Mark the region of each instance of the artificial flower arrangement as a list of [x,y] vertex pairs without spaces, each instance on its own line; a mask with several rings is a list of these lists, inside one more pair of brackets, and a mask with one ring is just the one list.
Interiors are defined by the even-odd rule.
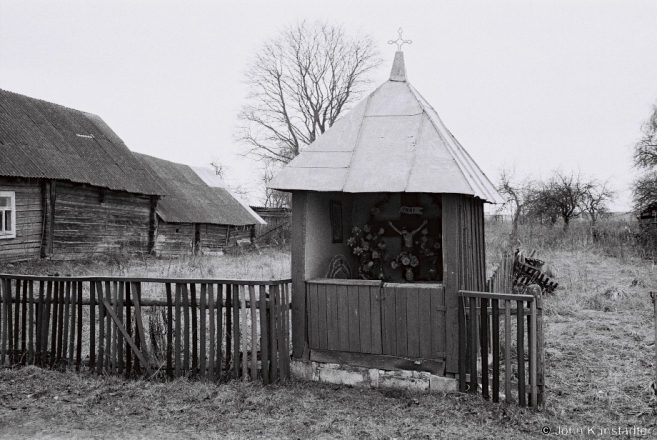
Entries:
[[403,278],[410,282],[414,281],[415,277],[414,269],[420,265],[420,258],[430,261],[431,267],[428,273],[430,279],[435,279],[437,274],[435,266],[437,259],[437,253],[441,247],[440,242],[429,236],[427,227],[421,230],[421,236],[419,240],[414,241],[415,249],[417,249],[418,256],[405,249],[393,258],[390,265],[392,269],[402,268]]
[[383,264],[386,253],[386,244],[383,239],[385,228],[380,228],[376,231],[373,231],[371,226],[368,222],[362,229],[354,226],[351,231],[352,233],[347,242],[356,261],[356,265],[358,270],[358,278],[365,279],[384,279]]
[[407,251],[403,251],[393,258],[391,262],[391,268],[394,269],[401,267],[405,279],[410,282],[414,280],[414,276],[413,269],[419,266],[419,259],[414,255]]

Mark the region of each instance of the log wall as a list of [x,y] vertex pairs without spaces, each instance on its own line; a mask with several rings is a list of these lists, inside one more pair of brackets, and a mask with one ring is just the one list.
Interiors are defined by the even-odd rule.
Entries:
[[124,253],[128,254],[147,253],[149,239],[151,204],[149,196],[109,190],[105,190],[95,187],[58,181],[55,186],[53,227],[52,232],[52,259],[77,259],[92,255]]
[[195,225],[191,223],[167,223],[160,220],[157,227],[157,232],[155,242],[155,252],[157,256],[161,256],[168,257],[182,255],[188,255],[192,253],[195,234]]
[[0,191],[14,191],[16,196],[15,202],[16,208],[16,238],[6,239],[0,239],[0,263],[8,261],[29,260],[39,258],[43,227],[43,218],[41,186],[38,179],[26,179],[0,178]]

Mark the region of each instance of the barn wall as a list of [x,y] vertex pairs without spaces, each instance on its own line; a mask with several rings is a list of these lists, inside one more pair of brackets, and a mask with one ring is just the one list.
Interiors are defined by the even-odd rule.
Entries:
[[105,190],[95,187],[58,181],[55,186],[53,227],[52,234],[52,259],[76,259],[92,255],[121,253],[134,254],[148,252],[151,205],[151,200],[148,196],[110,190]]
[[41,185],[39,179],[17,179],[0,177],[0,191],[14,191],[16,195],[16,238],[8,239],[0,239],[0,262],[39,259],[43,227],[43,219]]
[[249,243],[255,236],[255,225],[247,225],[245,226],[230,226],[230,230],[228,242],[227,246],[236,246],[244,243],[248,241]]
[[201,226],[201,252],[203,253],[223,251],[227,243],[227,235],[229,227],[226,225],[202,224]]
[[273,208],[255,207],[254,210],[267,224],[255,224],[255,234],[258,242],[268,244],[285,242],[290,240],[291,234],[291,220],[292,214],[290,209],[282,208]]
[[485,291],[485,250],[483,200],[470,196],[451,194],[443,194],[443,261],[446,314],[446,373],[458,373],[458,290],[464,290]]
[[193,250],[193,244],[195,236],[195,224],[189,223],[167,223],[160,220],[157,227],[157,232],[155,240],[155,254],[158,256],[164,256],[166,257],[191,254]]

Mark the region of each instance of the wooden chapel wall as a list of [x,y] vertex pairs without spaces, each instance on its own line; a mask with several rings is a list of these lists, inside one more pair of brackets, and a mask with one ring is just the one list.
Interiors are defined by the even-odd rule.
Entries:
[[484,219],[483,200],[470,196],[455,194],[443,194],[443,260],[446,315],[446,372],[454,374],[458,372],[458,290],[466,290],[483,291],[485,287],[485,278],[486,274],[485,261]]

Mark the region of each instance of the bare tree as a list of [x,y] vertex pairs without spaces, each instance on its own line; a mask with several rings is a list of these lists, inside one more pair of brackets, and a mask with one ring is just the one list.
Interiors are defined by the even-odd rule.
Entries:
[[522,179],[518,179],[515,174],[515,169],[503,169],[500,173],[498,191],[506,201],[500,209],[511,208],[513,212],[512,231],[510,235],[510,243],[515,243],[517,236],[518,226],[521,216],[524,215],[528,205],[532,202],[536,184],[528,178]]
[[209,164],[213,169],[218,177],[223,180],[226,180],[226,174],[227,168],[219,158],[215,156],[213,156]]
[[276,208],[286,207],[291,208],[291,194],[287,192],[267,188],[267,185],[279,169],[277,165],[271,161],[265,160],[265,168],[264,168],[262,181],[264,188],[264,206]]
[[360,98],[371,81],[370,75],[380,64],[379,55],[370,36],[350,37],[341,26],[318,22],[311,24],[303,21],[284,29],[278,36],[266,42],[256,54],[245,74],[249,91],[246,104],[241,108],[238,116],[240,123],[236,135],[237,140],[248,146],[247,154],[258,159],[266,159],[273,162],[286,163],[293,159],[302,149],[335,123],[339,116]]
[[603,183],[596,180],[591,180],[589,186],[588,191],[585,192],[580,203],[580,207],[581,211],[587,213],[591,222],[591,226],[595,227],[599,216],[608,212],[609,212],[608,203],[614,198],[615,192],[610,187],[608,181]]
[[657,166],[657,105],[653,106],[651,116],[644,123],[642,127],[643,136],[635,145],[633,157],[635,168],[647,171],[633,183],[633,194],[634,204],[636,209],[642,209],[653,203],[657,202],[657,171],[654,170]]

